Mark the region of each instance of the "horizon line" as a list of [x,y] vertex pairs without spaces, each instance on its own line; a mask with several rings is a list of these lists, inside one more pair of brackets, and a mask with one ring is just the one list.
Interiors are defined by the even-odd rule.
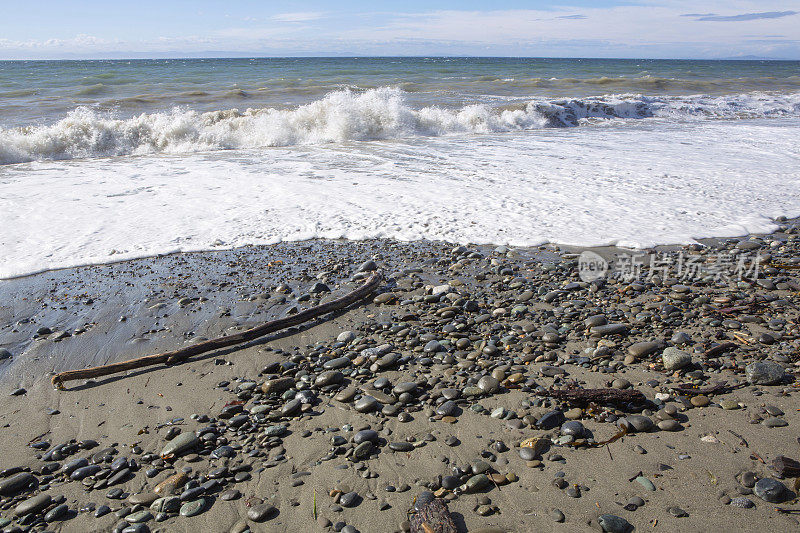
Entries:
[[[162,60],[194,60],[227,59],[396,59],[401,58],[422,59],[426,58],[449,59],[552,59],[597,60],[662,61],[773,61],[800,62],[800,58],[795,59],[747,55],[739,57],[734,56],[714,58],[686,57],[600,57],[578,56],[535,56],[521,55],[517,56],[491,55],[448,55],[426,54],[392,55],[348,55],[344,54],[332,55],[252,55],[234,52],[219,52],[219,54],[241,54],[239,55],[191,55],[131,57],[124,56],[118,57],[67,57],[45,58],[0,58],[0,62],[47,61],[135,61]],[[216,54],[212,50],[198,53]]]

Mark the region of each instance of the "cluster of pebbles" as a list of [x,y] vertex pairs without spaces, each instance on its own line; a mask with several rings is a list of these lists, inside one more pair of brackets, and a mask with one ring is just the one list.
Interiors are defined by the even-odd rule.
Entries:
[[[207,413],[186,413],[159,423],[157,445],[124,447],[112,440],[31,441],[29,461],[0,471],[0,528],[4,531],[70,530],[70,520],[83,514],[98,518],[97,528],[119,532],[168,531],[224,502],[241,502],[242,513],[229,532],[263,531],[285,512],[269,494],[253,494],[252,479],[291,464],[290,486],[301,487],[316,469],[330,464],[372,484],[373,490],[360,490],[347,482],[313,488],[313,502],[282,499],[282,505],[306,506],[310,528],[341,532],[372,531],[359,523],[360,513],[380,513],[402,504],[412,514],[437,497],[452,505],[469,501],[458,528],[483,533],[509,531],[498,517],[521,512],[496,503],[503,491],[526,492],[528,476],[547,477],[554,491],[551,506],[537,513],[553,524],[576,521],[575,531],[590,526],[609,533],[656,527],[638,516],[657,492],[658,476],[674,467],[659,463],[660,472],[632,472],[629,481],[637,493],[589,516],[569,511],[594,488],[588,478],[571,478],[565,467],[576,455],[600,448],[609,436],[621,437],[607,451],[625,445],[644,455],[651,438],[689,429],[697,416],[722,411],[746,411],[749,423],[774,432],[790,423],[772,399],[796,395],[794,380],[800,354],[799,298],[800,231],[788,222],[778,234],[660,250],[661,258],[689,254],[708,265],[723,253],[735,258],[759,253],[759,279],[724,279],[714,273],[683,279],[649,270],[646,253],[640,278],[626,280],[604,277],[586,283],[579,278],[576,255],[551,246],[536,250],[377,242],[348,244],[370,258],[348,273],[344,256],[333,270],[316,277],[291,271],[266,299],[281,300],[288,314],[332,297],[331,288],[341,278],[339,291],[354,287],[376,269],[383,269],[386,282],[360,311],[355,326],[301,346],[259,348],[274,360],[255,375],[236,375],[215,385],[228,398],[224,406]],[[788,517],[796,506],[799,445],[795,448],[755,449],[733,486],[717,495],[722,506],[746,509],[767,506]],[[644,401],[584,402],[552,396],[552,390],[586,388],[644,392]],[[438,450],[441,467],[437,472],[414,468],[413,457],[422,447]],[[465,420],[492,429],[492,437],[468,443],[457,427]],[[406,457],[407,480],[384,475],[382,456]],[[747,441],[734,430],[701,436],[708,443],[732,440],[749,454]],[[324,451],[301,465],[293,461],[297,445]],[[326,413],[345,411],[353,420],[343,425],[324,426]],[[663,514],[679,520],[690,515],[685,502],[662,508]],[[410,531],[410,520],[385,524],[385,531]],[[82,485],[82,497],[64,497],[66,485]],[[292,329],[284,340],[289,343],[301,332]],[[235,353],[217,361],[221,366],[236,358]],[[180,306],[203,304],[186,298]],[[26,393],[16,388],[14,402]],[[465,447],[470,453],[449,454]]]

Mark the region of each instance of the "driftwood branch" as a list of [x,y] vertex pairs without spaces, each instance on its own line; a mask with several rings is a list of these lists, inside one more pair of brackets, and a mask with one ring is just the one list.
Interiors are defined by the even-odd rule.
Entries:
[[591,403],[602,404],[625,404],[629,403],[638,404],[646,403],[648,401],[642,392],[634,389],[627,390],[610,388],[596,389],[589,389],[570,388],[566,389],[552,389],[537,392],[538,395],[545,396],[578,404],[587,404]]
[[703,356],[708,358],[715,357],[739,347],[739,345],[735,343],[731,342],[725,342],[720,344],[715,345],[709,348],[703,352]]
[[693,396],[694,395],[710,395],[725,391],[730,388],[727,383],[727,381],[723,381],[702,389],[692,384],[679,384],[671,387],[672,392]]
[[251,341],[268,334],[300,324],[355,303],[375,291],[382,280],[381,272],[373,272],[360,287],[337,299],[305,310],[294,315],[274,320],[236,334],[212,339],[173,351],[138,358],[126,361],[90,368],[66,371],[53,376],[52,383],[58,389],[63,390],[63,385],[66,381],[99,377],[159,364],[174,364],[179,363],[192,356]]
[[439,498],[435,498],[417,510],[410,520],[411,528],[411,533],[458,533],[458,530],[452,518],[445,502]]

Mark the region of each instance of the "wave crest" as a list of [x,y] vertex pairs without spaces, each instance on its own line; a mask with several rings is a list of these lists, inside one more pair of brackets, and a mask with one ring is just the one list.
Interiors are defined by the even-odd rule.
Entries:
[[317,101],[292,109],[272,109],[222,110],[203,113],[182,109],[140,115],[126,119],[111,118],[85,107],[76,109],[54,124],[19,128],[0,129],[0,165],[38,160],[52,160],[161,153],[186,153],[211,150],[267,147],[470,133],[494,133],[552,127],[572,127],[598,120],[660,118],[683,120],[688,119],[715,119],[752,118],[800,115],[800,95],[770,95],[757,93],[723,97],[700,96],[680,97],[650,97],[638,95],[619,95],[567,100],[535,100],[516,108],[499,109],[484,105],[470,105],[457,109],[430,107],[414,109],[406,103],[404,92],[396,88],[377,88],[358,93],[347,90],[334,92]]

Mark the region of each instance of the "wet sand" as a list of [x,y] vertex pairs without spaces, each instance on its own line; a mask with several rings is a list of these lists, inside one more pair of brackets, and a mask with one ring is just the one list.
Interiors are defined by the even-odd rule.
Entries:
[[[770,465],[777,456],[800,457],[794,372],[798,348],[798,272],[800,244],[796,221],[786,221],[785,231],[769,236],[707,242],[708,247],[665,247],[662,251],[710,256],[722,250],[770,254],[773,266],[763,263],[761,283],[666,279],[588,284],[579,279],[575,251],[548,246],[530,250],[428,243],[318,241],[161,257],[57,271],[0,282],[0,346],[11,353],[0,368],[0,422],[4,441],[1,468],[30,471],[38,483],[1,496],[0,517],[24,522],[37,531],[110,531],[149,506],[148,497],[158,483],[179,471],[188,473],[182,505],[199,501],[200,513],[190,517],[154,510],[139,531],[340,531],[404,531],[415,499],[428,490],[445,499],[460,531],[623,531],[628,523],[638,531],[793,530],[800,524],[793,515],[775,509],[796,509],[793,477],[781,479],[787,490],[773,503],[763,500],[748,481],[780,477]],[[52,373],[156,353],[245,329],[334,298],[356,287],[370,268],[369,260],[387,276],[377,296],[347,310],[237,348],[196,357],[180,365],[135,371],[123,376],[67,383],[67,391],[52,390]],[[642,391],[647,404],[582,406],[541,395],[574,382],[580,387]],[[200,443],[165,460],[158,457],[172,428],[199,436]],[[747,365],[762,359],[783,369],[775,384],[748,383]],[[77,457],[102,466],[82,480],[70,480],[63,467]],[[53,497],[43,509],[15,517],[14,507],[40,493]],[[665,371],[662,355],[669,346],[691,356],[689,365]],[[688,383],[703,389],[725,380],[728,388],[709,395],[670,392],[673,385]],[[264,393],[261,386],[282,376],[292,378],[291,393]],[[533,436],[552,442],[543,453],[531,456],[518,445]],[[607,440],[623,425],[631,433],[605,447],[574,446]],[[109,486],[119,456],[131,473]],[[605,334],[592,329],[602,322],[625,325],[624,331]],[[709,348],[728,341],[736,345],[719,355],[703,356]],[[66,443],[61,459],[41,460],[44,453]],[[46,524],[42,516],[63,504],[68,510]],[[626,251],[610,248],[594,250],[607,258]],[[613,515],[626,520],[618,525],[600,515]],[[255,508],[266,512],[255,520],[247,514]],[[470,490],[488,475],[489,486]],[[200,492],[185,492],[216,478]],[[112,512],[95,518],[102,504]],[[378,402],[363,410],[365,396]],[[107,496],[118,487],[121,498]]]

